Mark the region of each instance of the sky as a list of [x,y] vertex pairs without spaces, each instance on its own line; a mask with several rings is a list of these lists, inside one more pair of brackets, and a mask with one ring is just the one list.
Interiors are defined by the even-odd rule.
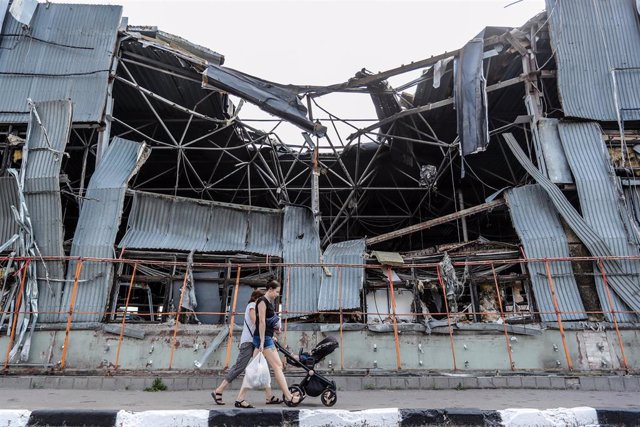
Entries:
[[[410,1],[366,0],[298,0],[294,1],[256,0],[198,0],[163,1],[159,0],[89,0],[59,1],[54,2],[79,3],[118,4],[124,6],[123,15],[128,17],[130,25],[151,25],[225,55],[225,66],[268,80],[284,84],[327,85],[346,81],[363,68],[375,73],[460,48],[486,26],[518,27],[544,9],[544,0],[414,0]],[[368,95],[350,94],[323,97],[318,102],[333,113],[344,118],[376,118]],[[243,119],[271,117],[250,106],[245,106],[239,116]],[[282,126],[277,130],[291,139],[301,138],[299,130]],[[399,85],[418,76],[414,73],[390,80],[392,85]],[[270,125],[263,123],[260,127],[266,130]]]

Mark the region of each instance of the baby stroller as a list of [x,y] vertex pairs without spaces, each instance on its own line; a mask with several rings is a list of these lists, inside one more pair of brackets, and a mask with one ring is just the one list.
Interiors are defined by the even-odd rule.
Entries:
[[294,384],[289,387],[289,391],[300,396],[300,403],[307,395],[314,397],[320,396],[323,405],[329,407],[334,405],[337,401],[337,395],[335,382],[330,380],[314,371],[315,365],[335,350],[339,346],[337,340],[332,337],[327,337],[320,342],[308,353],[300,351],[297,360],[293,354],[283,347],[277,341],[275,344],[278,350],[286,357],[287,363],[293,366],[301,368],[306,371],[306,377],[298,384]]

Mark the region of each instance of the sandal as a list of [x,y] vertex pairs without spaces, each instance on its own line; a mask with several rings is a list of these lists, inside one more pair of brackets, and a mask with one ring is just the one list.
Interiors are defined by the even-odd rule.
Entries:
[[240,401],[235,401],[235,407],[238,408],[245,409],[254,408],[254,406],[253,406],[244,400]]
[[217,405],[225,405],[225,404],[222,400],[222,393],[218,393],[214,391],[214,392],[211,393],[211,395]]
[[266,402],[267,405],[272,404],[279,404],[283,403],[283,400],[278,398],[274,396],[273,396],[268,400]]
[[290,400],[287,400],[283,395],[283,401],[287,407],[295,407],[299,405],[302,399],[299,396],[297,400],[294,400],[295,396],[293,394]]

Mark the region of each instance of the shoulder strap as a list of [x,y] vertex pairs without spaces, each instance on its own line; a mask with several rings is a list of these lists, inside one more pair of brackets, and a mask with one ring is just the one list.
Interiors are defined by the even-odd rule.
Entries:
[[246,321],[246,320],[245,318],[244,322],[252,336],[254,336],[255,332],[255,327],[253,331],[252,331],[250,327]]

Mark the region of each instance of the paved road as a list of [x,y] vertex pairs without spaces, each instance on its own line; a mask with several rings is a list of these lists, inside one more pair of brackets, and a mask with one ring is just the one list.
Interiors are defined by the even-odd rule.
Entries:
[[[342,391],[338,393],[338,403],[332,408],[351,410],[377,408],[474,408],[485,409],[530,408],[542,409],[580,406],[625,408],[640,407],[640,393],[551,390],[537,390],[517,389],[501,390],[403,390]],[[207,391],[158,392],[33,389],[0,389],[0,409],[122,409],[136,411],[165,409],[170,410],[232,408],[236,391],[232,390],[224,396],[227,405],[216,407]],[[274,405],[264,405],[264,393],[252,390],[247,398],[258,407],[274,408]],[[320,409],[324,408],[319,399],[309,397],[298,407],[306,409]]]

